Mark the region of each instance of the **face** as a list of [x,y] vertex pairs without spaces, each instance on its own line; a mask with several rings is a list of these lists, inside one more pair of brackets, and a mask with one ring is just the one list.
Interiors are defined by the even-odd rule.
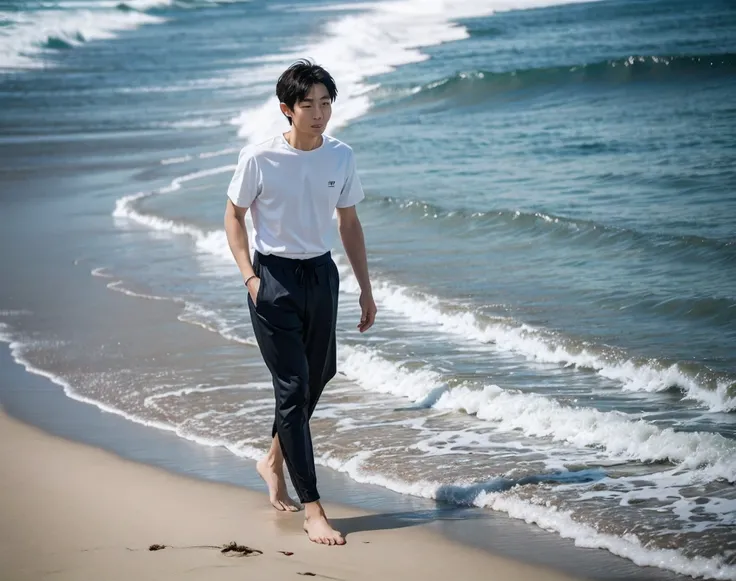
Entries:
[[296,103],[292,112],[285,104],[281,104],[282,111],[292,119],[293,127],[300,133],[311,135],[321,135],[325,130],[331,116],[332,109],[332,105],[329,93],[323,84],[317,84],[312,86],[304,99]]

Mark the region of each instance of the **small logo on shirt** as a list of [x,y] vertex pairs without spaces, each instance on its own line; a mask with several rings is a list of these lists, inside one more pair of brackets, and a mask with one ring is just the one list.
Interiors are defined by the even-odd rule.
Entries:
[[332,188],[335,187],[335,181],[328,181],[328,187]]

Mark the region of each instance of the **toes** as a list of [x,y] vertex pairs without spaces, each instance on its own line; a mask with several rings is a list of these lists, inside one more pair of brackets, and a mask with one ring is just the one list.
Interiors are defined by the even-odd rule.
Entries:
[[299,511],[299,507],[290,499],[289,499],[285,501],[281,501],[282,506],[285,511],[293,512],[297,512]]

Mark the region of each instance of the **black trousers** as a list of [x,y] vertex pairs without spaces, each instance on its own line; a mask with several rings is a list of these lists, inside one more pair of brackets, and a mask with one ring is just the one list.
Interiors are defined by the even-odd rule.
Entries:
[[255,252],[254,271],[260,278],[260,287],[254,304],[249,295],[248,302],[255,335],[263,358],[272,375],[276,407],[272,437],[278,433],[280,444],[292,482],[301,502],[312,502],[318,500],[314,459],[309,421],[325,385],[336,374],[336,339],[335,335],[339,284],[339,273],[330,253],[306,260],[296,260]]

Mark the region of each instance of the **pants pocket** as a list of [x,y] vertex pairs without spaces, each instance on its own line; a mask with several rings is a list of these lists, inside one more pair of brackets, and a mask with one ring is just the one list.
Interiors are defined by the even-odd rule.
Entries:
[[265,284],[267,270],[261,266],[259,269],[260,273],[259,274],[259,287],[257,291],[255,305],[256,307],[260,304],[263,299],[263,296]]
[[340,277],[339,270],[335,262],[332,260],[330,264],[331,268],[332,280],[333,286],[331,287],[336,296],[339,289],[340,283]]

